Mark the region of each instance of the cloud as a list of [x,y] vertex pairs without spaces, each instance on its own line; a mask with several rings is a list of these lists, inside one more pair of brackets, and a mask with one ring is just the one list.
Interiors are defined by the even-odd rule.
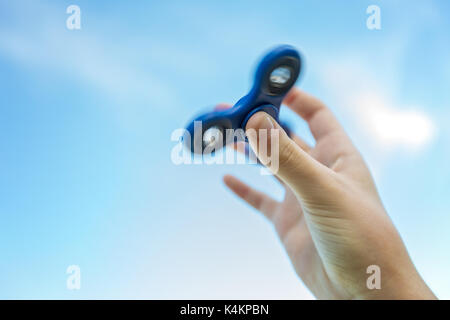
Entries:
[[337,102],[353,119],[356,123],[358,128],[374,143],[379,150],[389,151],[401,148],[413,152],[421,150],[431,142],[436,132],[436,125],[430,116],[424,111],[425,107],[419,106],[405,105],[396,101],[387,86],[383,86],[383,81],[375,77],[376,72],[372,72],[371,68],[356,57],[337,59],[323,67],[321,78],[327,89],[331,91],[333,97]]
[[360,95],[356,97],[359,106],[363,106],[364,112],[359,112],[364,127],[378,144],[391,148],[404,147],[410,150],[419,150],[430,142],[434,135],[435,131],[435,127],[433,122],[428,115],[421,110],[421,108],[414,107],[398,109],[393,105],[392,101],[387,100],[380,96],[373,93],[369,95]]

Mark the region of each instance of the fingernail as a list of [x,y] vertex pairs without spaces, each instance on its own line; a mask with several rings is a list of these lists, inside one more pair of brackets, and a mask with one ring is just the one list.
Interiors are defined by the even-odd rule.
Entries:
[[263,121],[261,123],[260,129],[265,129],[270,130],[274,128],[274,127],[273,123],[268,115],[265,115]]
[[270,136],[269,131],[270,133],[270,130],[274,129],[274,125],[272,121],[268,115],[264,114],[265,115],[257,115],[261,118],[257,120],[256,119],[252,119],[249,121],[255,120],[258,122],[254,123],[253,124],[253,128],[247,129],[246,131],[246,135],[250,145],[253,150],[257,155],[258,153],[258,137],[261,132],[260,130],[267,130],[267,135]]

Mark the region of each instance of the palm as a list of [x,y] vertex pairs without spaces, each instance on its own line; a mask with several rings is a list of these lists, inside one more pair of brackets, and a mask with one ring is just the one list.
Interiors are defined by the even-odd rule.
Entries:
[[[241,197],[263,213],[273,224],[290,258],[297,273],[313,293],[317,296],[332,298],[335,289],[329,280],[319,255],[314,244],[305,219],[303,213],[301,204],[291,189],[281,182],[285,189],[284,201],[278,202],[267,196],[253,189],[234,177],[230,176],[226,176],[225,181],[228,186]],[[298,145],[304,149],[318,161],[327,166],[327,156],[330,152],[330,145],[334,144],[336,137],[328,136],[317,142],[315,147],[311,148],[296,136],[294,139]]]
[[[322,263],[313,242],[304,217],[300,203],[290,188],[285,186],[285,195],[283,201],[278,205],[273,214],[272,219],[276,230],[290,258],[297,273],[314,294],[318,293],[314,287],[317,283],[317,278],[321,278],[325,280],[325,275]],[[323,283],[328,281],[319,281]]]
[[[279,203],[274,209],[273,214],[270,218],[290,258],[297,273],[308,287],[316,296],[328,298],[333,297],[336,290],[329,279],[313,241],[303,214],[302,206],[292,190],[282,182],[285,189],[285,195],[283,201]],[[329,161],[329,155],[334,153],[331,148],[341,145],[342,141],[339,141],[339,136],[328,135],[315,142],[316,146],[311,148],[296,136],[294,139],[298,145],[306,151],[319,162],[334,169],[338,169],[345,172],[348,167],[348,158],[341,162],[337,168],[337,161]]]
[[[285,195],[283,201],[279,202],[247,185],[233,176],[225,176],[224,180],[227,186],[240,197],[265,215],[273,224],[291,260],[296,271],[315,296],[325,298],[332,298],[338,296],[339,288],[334,286],[327,275],[326,269],[312,239],[302,208],[301,204],[291,189],[285,185]],[[291,96],[287,98],[286,104],[307,121],[316,140],[315,147],[311,147],[298,137],[292,139],[313,158],[330,169],[350,179],[362,181],[371,181],[371,179],[360,179],[362,175],[370,175],[358,153],[344,132],[339,127],[328,109],[324,108],[319,101],[297,90],[293,90]],[[370,183],[363,187],[375,187]]]

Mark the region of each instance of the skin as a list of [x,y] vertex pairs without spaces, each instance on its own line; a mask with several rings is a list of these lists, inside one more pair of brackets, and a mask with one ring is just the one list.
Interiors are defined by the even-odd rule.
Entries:
[[[255,129],[279,130],[279,168],[274,174],[286,190],[283,201],[279,202],[230,175],[224,177],[225,185],[239,197],[263,214],[273,225],[299,277],[318,299],[435,299],[434,295],[417,272],[397,231],[384,208],[370,173],[362,157],[332,113],[321,101],[294,87],[283,102],[307,122],[315,140],[315,147],[308,145],[298,137],[290,138],[272,117],[263,112],[255,113],[248,122],[246,130]],[[381,289],[369,290],[366,283],[372,272],[367,273],[367,268],[372,265],[379,265],[381,273]],[[262,163],[268,163],[270,159],[257,152],[258,136],[248,135],[250,145]],[[227,107],[222,104],[218,108]]]

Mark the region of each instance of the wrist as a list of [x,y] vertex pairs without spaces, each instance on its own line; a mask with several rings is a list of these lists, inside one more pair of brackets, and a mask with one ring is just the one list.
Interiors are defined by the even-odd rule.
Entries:
[[368,289],[356,298],[358,299],[379,300],[435,300],[437,298],[426,284],[417,271],[411,261],[406,267],[394,269],[383,273],[381,280],[381,288],[377,289]]

